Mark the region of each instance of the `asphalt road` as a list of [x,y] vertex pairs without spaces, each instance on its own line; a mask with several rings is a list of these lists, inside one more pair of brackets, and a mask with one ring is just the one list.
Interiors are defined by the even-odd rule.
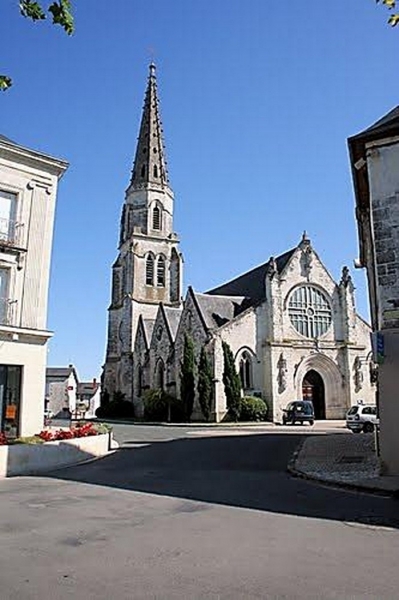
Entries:
[[285,470],[288,459],[307,430],[228,430],[122,426],[116,428],[116,436],[123,444],[120,450],[104,459],[56,472],[47,477],[14,478],[0,481],[0,600],[32,600],[229,599],[281,598],[294,599],[397,599],[399,595],[399,517],[397,500],[323,487],[290,477]]

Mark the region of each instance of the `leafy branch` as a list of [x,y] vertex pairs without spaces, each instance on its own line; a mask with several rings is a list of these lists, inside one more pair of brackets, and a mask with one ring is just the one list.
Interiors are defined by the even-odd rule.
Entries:
[[[396,7],[396,0],[376,0],[376,4],[380,3],[386,6],[391,11],[395,9]],[[397,13],[392,13],[389,18],[387,23],[393,27],[394,27],[399,24],[399,14]]]
[[[55,0],[48,6],[47,10],[44,9],[41,3],[36,0],[19,0],[19,4],[20,14],[24,17],[30,19],[35,22],[47,19],[47,12],[52,16],[52,23],[56,25],[60,25],[67,35],[72,35],[74,31],[74,20],[72,12],[71,0]],[[8,89],[12,86],[12,79],[6,75],[0,75],[0,91],[4,91]]]

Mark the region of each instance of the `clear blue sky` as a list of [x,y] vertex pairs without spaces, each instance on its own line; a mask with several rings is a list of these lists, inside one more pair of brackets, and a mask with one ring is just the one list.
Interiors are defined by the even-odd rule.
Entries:
[[[70,167],[60,184],[54,236],[48,326],[56,333],[49,347],[49,365],[75,364],[82,379],[99,376],[104,357],[108,303],[110,296],[110,267],[116,256],[120,212],[130,174],[151,53],[155,55],[171,183],[175,193],[175,230],[179,233],[185,260],[185,282],[201,292],[225,281],[296,245],[305,228],[323,261],[337,280],[343,264],[351,265],[358,252],[353,193],[345,138],[365,128],[399,103],[397,67],[399,32],[386,26],[387,11],[372,0],[301,0],[74,0],[77,33],[70,38],[49,23],[34,24],[19,16],[17,0],[0,0],[1,45],[0,72],[13,76],[14,88],[0,95],[1,119],[0,132],[17,142],[70,161]],[[368,306],[364,271],[354,271],[358,311],[367,318]]]

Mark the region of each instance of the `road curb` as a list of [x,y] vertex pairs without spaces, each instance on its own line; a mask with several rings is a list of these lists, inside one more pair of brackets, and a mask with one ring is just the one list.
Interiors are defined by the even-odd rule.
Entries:
[[89,418],[87,419],[78,419],[81,421],[83,420],[93,422],[105,423],[120,425],[147,426],[167,427],[174,428],[213,428],[228,429],[236,427],[240,428],[245,427],[261,428],[267,426],[275,428],[276,424],[271,421],[250,421],[228,422],[224,423],[204,422],[179,423],[157,422],[152,422],[136,421],[124,419],[105,419]]
[[337,487],[360,493],[371,493],[377,495],[399,499],[399,489],[389,490],[377,486],[346,482],[339,480],[326,479],[322,475],[310,474],[297,468],[296,464],[298,457],[307,438],[306,438],[300,442],[293,454],[287,466],[287,470],[292,476],[312,482],[320,483],[330,487]]

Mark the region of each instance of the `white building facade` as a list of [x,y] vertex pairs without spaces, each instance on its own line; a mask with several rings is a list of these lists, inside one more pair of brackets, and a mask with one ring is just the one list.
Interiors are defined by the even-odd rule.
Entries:
[[[151,67],[131,182],[127,191],[121,225],[119,255],[113,267],[112,302],[110,307],[107,354],[104,372],[104,389],[111,394],[121,391],[134,403],[137,416],[143,414],[143,395],[147,389],[160,388],[179,398],[180,372],[185,333],[193,339],[197,364],[202,346],[206,349],[213,371],[214,388],[212,418],[221,421],[227,412],[223,381],[223,359],[222,342],[227,342],[232,349],[241,378],[243,394],[260,396],[268,403],[270,419],[281,423],[283,408],[293,399],[308,398],[314,402],[317,419],[343,418],[348,408],[358,402],[373,403],[375,399],[369,325],[356,313],[354,289],[349,270],[344,266],[340,282],[334,282],[305,233],[295,248],[204,294],[199,294],[189,287],[184,303],[181,298],[183,261],[178,249],[178,239],[172,228],[173,216],[173,195],[167,178],[154,182],[154,173],[166,173],[155,81],[155,67]],[[201,418],[199,403],[196,398],[193,418]]]
[[40,430],[43,424],[43,414],[45,390],[45,372],[47,356],[47,342],[52,334],[46,329],[50,262],[55,208],[58,182],[68,166],[66,162],[16,144],[0,135],[0,429],[11,437],[30,435]]

